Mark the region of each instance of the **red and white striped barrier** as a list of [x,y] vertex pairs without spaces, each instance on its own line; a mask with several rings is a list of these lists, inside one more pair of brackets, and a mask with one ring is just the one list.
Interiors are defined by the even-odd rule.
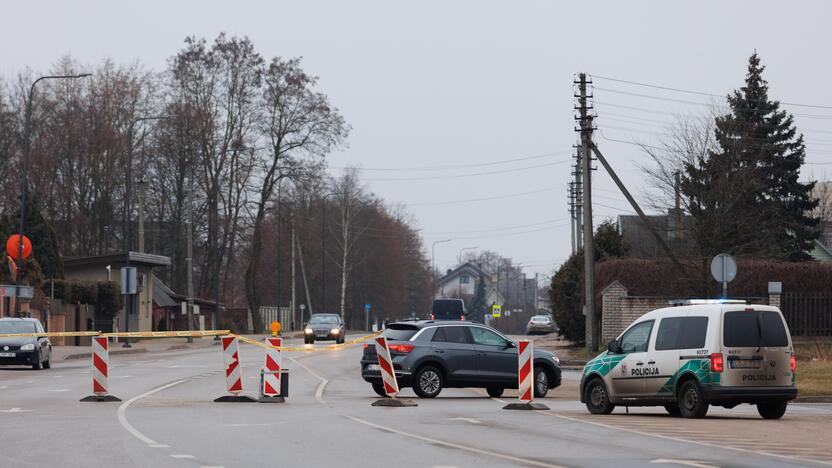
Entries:
[[227,391],[235,396],[242,392],[242,376],[239,358],[239,342],[236,336],[223,336],[221,339],[225,369]]
[[399,389],[393,367],[393,365],[386,339],[384,336],[379,336],[375,338],[375,347],[385,392],[389,397],[394,398],[398,395]]
[[[267,397],[276,397],[280,396],[281,382],[282,354],[279,349],[271,348],[265,348],[265,357],[262,394]],[[278,348],[282,346],[282,338],[266,338],[267,345]]]
[[80,401],[121,401],[118,398],[108,394],[109,384],[109,361],[108,338],[104,337],[91,337],[92,347],[92,381],[93,395],[84,398]]
[[521,403],[532,403],[534,394],[533,383],[533,342],[529,340],[519,340],[518,345],[518,362],[519,366],[518,379],[518,389],[519,399]]

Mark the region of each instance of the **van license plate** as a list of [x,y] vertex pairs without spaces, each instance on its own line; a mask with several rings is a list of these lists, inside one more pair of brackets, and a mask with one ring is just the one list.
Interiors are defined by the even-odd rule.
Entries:
[[14,353],[0,353],[0,357],[14,357],[17,355]]
[[738,359],[736,360],[731,360],[730,363],[732,369],[759,369],[761,366],[762,360],[748,360],[744,359],[740,360]]

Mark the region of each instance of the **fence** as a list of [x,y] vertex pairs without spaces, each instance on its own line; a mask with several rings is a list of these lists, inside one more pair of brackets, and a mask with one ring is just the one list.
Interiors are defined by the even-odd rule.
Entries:
[[781,296],[781,308],[788,324],[792,336],[832,336],[832,293],[786,293]]
[[268,332],[271,322],[276,321],[280,322],[283,330],[294,331],[295,329],[292,319],[290,309],[287,307],[261,306],[260,309],[260,314],[263,325],[264,323],[265,330],[256,332]]

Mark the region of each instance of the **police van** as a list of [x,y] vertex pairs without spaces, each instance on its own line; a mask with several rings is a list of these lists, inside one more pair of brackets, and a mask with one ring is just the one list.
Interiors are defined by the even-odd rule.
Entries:
[[616,405],[631,406],[663,406],[671,415],[692,418],[704,418],[710,405],[732,408],[742,403],[755,404],[760,415],[766,419],[778,419],[786,412],[787,402],[797,397],[795,381],[796,362],[789,331],[781,312],[777,307],[762,305],[747,305],[742,301],[683,301],[688,304],[654,310],[640,317],[617,338],[609,343],[607,350],[585,365],[580,387],[581,400],[592,414],[610,414]]

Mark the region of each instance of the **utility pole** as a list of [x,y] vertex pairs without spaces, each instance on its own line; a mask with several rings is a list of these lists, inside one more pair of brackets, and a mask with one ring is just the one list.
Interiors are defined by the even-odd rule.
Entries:
[[302,279],[304,284],[304,288],[306,297],[306,304],[308,307],[310,316],[314,313],[313,310],[305,269],[303,258],[302,249],[298,239],[296,239],[299,260],[301,269]]
[[[293,219],[290,217],[291,239],[291,305],[290,303],[293,320],[296,312],[296,282],[295,251],[295,233]],[[298,329],[303,328],[302,317],[298,325]]]
[[[194,171],[192,170],[189,179],[187,198],[187,207],[188,211],[187,215],[186,249],[187,279],[187,308],[186,315],[188,331],[193,331],[193,311],[194,301],[193,278],[193,247],[192,243],[193,231],[193,187]],[[193,337],[188,335],[187,342],[193,343]]]
[[571,250],[573,256],[576,252],[576,236],[577,234],[576,229],[575,206],[575,187],[574,182],[570,182],[568,188],[568,202],[571,225],[571,233],[570,237],[571,243]]
[[581,145],[573,145],[575,152],[575,161],[573,173],[574,180],[575,214],[575,222],[576,230],[575,237],[576,249],[579,250],[583,248],[582,230],[583,222],[583,208],[584,204],[583,197],[583,184],[582,177],[583,173],[581,151]]
[[[321,280],[320,303],[319,302],[320,312],[325,312],[325,287],[326,283],[325,254],[326,234],[325,230],[326,222],[326,208],[327,200],[325,195],[322,199],[321,237]],[[310,314],[311,312],[311,306],[310,308]]]
[[592,145],[592,117],[589,112],[592,106],[588,104],[587,85],[588,81],[585,73],[580,73],[577,83],[579,86],[578,103],[581,143],[581,159],[582,185],[583,235],[585,281],[585,309],[587,344],[590,352],[598,352],[598,322],[595,309],[593,232],[591,186],[591,162],[590,149]]

